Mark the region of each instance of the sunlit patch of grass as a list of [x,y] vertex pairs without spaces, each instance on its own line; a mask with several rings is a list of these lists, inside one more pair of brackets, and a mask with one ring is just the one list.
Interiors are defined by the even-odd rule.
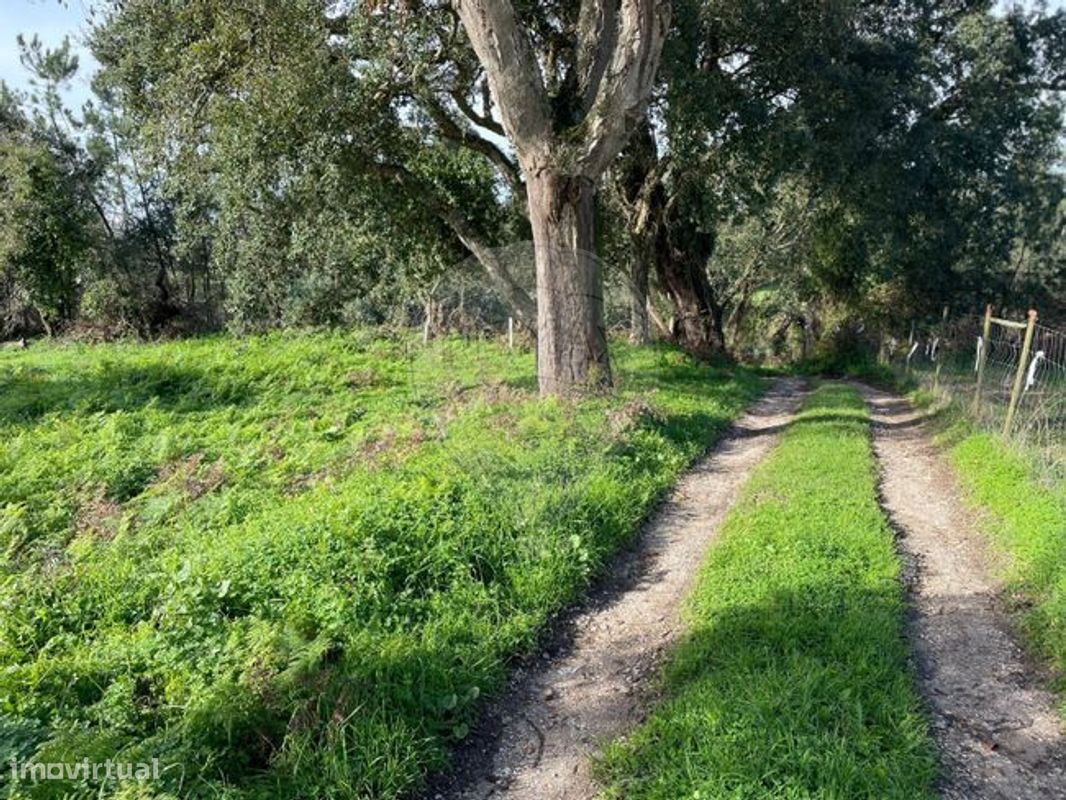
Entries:
[[759,467],[726,521],[720,542],[712,548],[686,612],[691,633],[669,660],[663,675],[664,702],[632,736],[609,747],[599,767],[608,797],[723,800],[824,798],[885,800],[930,797],[936,762],[903,642],[903,598],[892,534],[878,505],[867,413],[853,389],[829,385],[817,389],[769,459]]
[[[467,732],[480,696],[501,686],[509,659],[532,645],[550,616],[576,596],[617,548],[630,539],[655,500],[762,388],[747,372],[714,370],[667,348],[614,348],[619,391],[575,403],[535,398],[532,355],[491,342],[387,340],[358,332],[205,339],[154,345],[54,346],[0,356],[0,759],[162,761],[166,777],[154,790],[179,796],[391,798],[410,792]],[[74,781],[18,789],[98,796],[100,785]]]
[[1060,694],[1066,697],[1066,530],[1066,487],[1061,482],[1047,483],[1040,480],[1032,463],[995,434],[977,433],[964,424],[958,424],[941,435],[971,503],[984,514],[980,525],[1004,559],[1008,593],[1027,637],[1035,648],[1049,661],[1056,673]]

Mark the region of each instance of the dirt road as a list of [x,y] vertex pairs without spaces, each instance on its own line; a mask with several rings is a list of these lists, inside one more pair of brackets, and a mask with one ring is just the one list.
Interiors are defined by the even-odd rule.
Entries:
[[997,602],[998,588],[973,516],[962,503],[950,469],[935,451],[916,412],[901,398],[861,387],[874,417],[874,442],[880,465],[883,506],[900,533],[900,548],[909,563],[912,616],[908,627],[917,659],[921,686],[928,705],[945,772],[939,791],[948,800],[1046,800],[1066,797],[1066,742],[1053,695],[1045,689],[1012,634],[1008,620]]
[[799,380],[781,379],[733,428],[717,447],[681,480],[675,491],[650,520],[633,550],[623,555],[583,608],[572,615],[552,649],[517,675],[505,697],[489,709],[483,728],[459,755],[459,765],[449,784],[431,790],[431,798],[508,798],[515,800],[582,800],[597,793],[589,773],[589,758],[604,744],[641,721],[650,701],[647,684],[663,654],[682,633],[677,610],[693,581],[704,554],[746,478],[771,447],[801,401],[804,386]]

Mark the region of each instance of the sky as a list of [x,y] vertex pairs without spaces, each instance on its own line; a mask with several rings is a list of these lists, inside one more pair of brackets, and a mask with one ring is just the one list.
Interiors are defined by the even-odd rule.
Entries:
[[[96,65],[83,42],[93,0],[0,0],[0,79],[17,88],[27,88],[27,73],[20,63],[16,35],[22,33],[28,36],[37,33],[46,46],[53,47],[60,43],[64,35],[69,35],[77,47],[81,61],[81,69],[67,93],[68,103],[76,108],[89,97],[89,79]],[[1066,8],[1066,0],[1050,0],[1049,9]]]
[[77,107],[90,96],[89,80],[97,65],[83,42],[92,0],[0,0],[0,79],[11,86],[24,89],[28,87],[28,73],[20,62],[16,36],[21,32],[28,38],[37,33],[46,47],[54,47],[60,44],[65,35],[70,37],[79,54],[80,70],[65,95],[69,104]]

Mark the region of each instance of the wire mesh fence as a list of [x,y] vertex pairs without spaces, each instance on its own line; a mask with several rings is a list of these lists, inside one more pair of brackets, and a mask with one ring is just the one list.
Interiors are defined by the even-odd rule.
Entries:
[[952,401],[984,429],[1006,434],[1035,452],[1057,479],[1066,475],[1066,333],[1038,322],[1034,313],[1031,320],[1005,319],[993,316],[990,311],[983,315],[969,314],[943,319],[937,323],[913,326],[905,338],[889,339],[882,354],[896,371],[907,375],[942,397]]

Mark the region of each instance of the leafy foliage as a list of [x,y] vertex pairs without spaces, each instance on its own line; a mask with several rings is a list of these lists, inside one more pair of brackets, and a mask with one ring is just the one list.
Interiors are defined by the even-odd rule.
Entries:
[[11,302],[24,295],[24,307],[31,308],[45,328],[74,320],[78,309],[78,282],[92,257],[94,210],[84,188],[92,181],[91,170],[67,131],[58,97],[59,87],[71,79],[78,66],[67,41],[55,50],[45,50],[36,38],[28,42],[19,39],[22,57],[44,89],[28,113],[7,86],[0,86],[0,183],[5,201],[0,208],[0,265]]

